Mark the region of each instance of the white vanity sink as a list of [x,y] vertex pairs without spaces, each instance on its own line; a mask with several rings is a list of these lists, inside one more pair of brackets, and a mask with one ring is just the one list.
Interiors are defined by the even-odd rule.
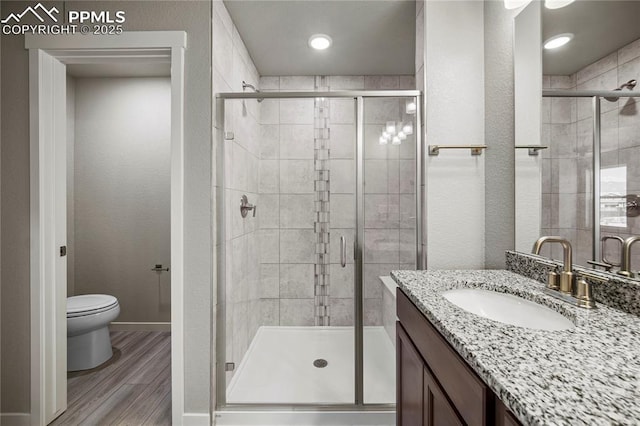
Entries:
[[554,331],[571,329],[575,327],[571,321],[557,312],[546,307],[513,295],[479,289],[456,289],[442,293],[444,297],[450,302],[464,310],[485,318],[511,325],[533,329]]

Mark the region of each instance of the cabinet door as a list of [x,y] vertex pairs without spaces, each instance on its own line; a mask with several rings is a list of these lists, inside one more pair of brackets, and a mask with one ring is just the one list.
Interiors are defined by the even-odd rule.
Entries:
[[522,426],[521,424],[506,407],[500,400],[496,398],[495,408],[496,418],[495,426]]
[[424,376],[423,372],[424,368],[424,363],[411,341],[399,323],[397,323],[397,346],[396,344],[397,355],[397,426],[418,426],[423,424],[423,402]]
[[425,368],[423,373],[424,375],[423,381],[424,385],[423,396],[424,397],[423,406],[424,411],[423,416],[425,426],[461,426],[464,424],[460,419],[459,415],[427,368]]

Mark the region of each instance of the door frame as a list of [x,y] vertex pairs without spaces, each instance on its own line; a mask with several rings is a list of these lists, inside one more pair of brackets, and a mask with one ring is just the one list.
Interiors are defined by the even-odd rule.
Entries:
[[[54,37],[26,34],[24,47],[29,50],[30,158],[30,357],[30,425],[43,426],[66,410],[66,393],[63,401],[55,401],[55,390],[66,386],[66,285],[55,279],[59,245],[67,245],[55,240],[55,222],[54,218],[55,192],[50,191],[56,175],[67,169],[56,162],[54,147],[66,143],[66,122],[56,128],[53,123],[67,116],[56,109],[54,104],[66,100],[66,70],[62,73],[59,64],[89,64],[130,61],[156,61],[170,64],[171,70],[171,319],[171,359],[172,419],[174,424],[181,424],[184,416],[184,249],[184,58],[187,45],[187,36],[185,31],[143,31],[139,32],[125,32],[116,36],[84,35],[58,35]],[[52,414],[46,412],[47,405],[53,402],[57,406]],[[56,337],[52,340],[49,334],[53,328]]]

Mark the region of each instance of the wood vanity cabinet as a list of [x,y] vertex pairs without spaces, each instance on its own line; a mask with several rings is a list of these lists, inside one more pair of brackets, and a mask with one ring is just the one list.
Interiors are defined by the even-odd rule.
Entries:
[[397,325],[397,426],[454,426],[458,425],[481,426],[514,426],[521,425],[502,403],[446,341],[402,291],[398,288],[397,297],[397,310],[399,321]]

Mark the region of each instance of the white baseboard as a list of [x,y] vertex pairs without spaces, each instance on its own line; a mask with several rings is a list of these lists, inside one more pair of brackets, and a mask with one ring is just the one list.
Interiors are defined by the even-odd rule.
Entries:
[[13,426],[30,426],[30,413],[0,413],[0,425]]
[[183,413],[183,426],[209,426],[210,424],[209,414],[203,413]]
[[374,411],[340,412],[312,411],[220,411],[215,413],[215,426],[248,426],[252,425],[269,426],[342,426],[346,425],[369,426],[394,426],[396,422],[396,411]]
[[171,322],[112,322],[109,327],[111,331],[152,331],[171,332]]

